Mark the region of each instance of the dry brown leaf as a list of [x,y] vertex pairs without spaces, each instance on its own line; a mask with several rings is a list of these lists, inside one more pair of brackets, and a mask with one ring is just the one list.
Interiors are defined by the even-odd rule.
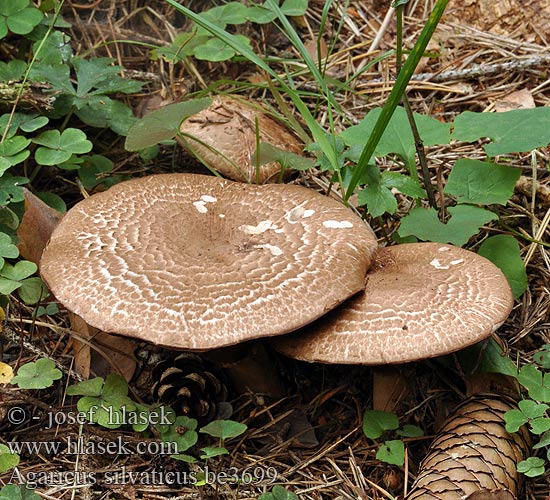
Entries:
[[[527,196],[532,196],[533,188],[533,178],[525,176],[520,176],[515,186],[515,190]],[[550,206],[550,187],[546,185],[542,184],[538,181],[536,181],[535,193],[537,198],[542,202],[544,206]]]
[[50,207],[27,189],[23,188],[25,197],[25,211],[20,224],[17,230],[18,246],[21,256],[25,259],[33,262],[38,265],[43,250],[50,238],[52,232],[63,216],[63,214]]
[[306,41],[304,45],[308,53],[315,63],[318,64],[319,62],[319,54],[321,60],[325,60],[328,54],[328,50],[325,42],[323,38],[320,38],[320,40],[314,39],[310,39]]
[[12,379],[14,377],[14,373],[12,367],[6,363],[0,362],[0,383],[2,384],[9,383]]
[[70,312],[71,328],[84,341],[82,341],[73,336],[73,345],[75,364],[75,371],[85,379],[89,378],[92,372],[97,376],[105,376],[112,372],[118,372],[128,381],[132,378],[136,367],[136,362],[134,356],[136,341],[131,339],[105,333],[87,324],[82,318]]
[[495,110],[498,112],[502,112],[514,110],[519,109],[531,109],[536,107],[534,99],[530,91],[526,89],[524,89],[517,91],[513,92],[496,102],[495,103]]

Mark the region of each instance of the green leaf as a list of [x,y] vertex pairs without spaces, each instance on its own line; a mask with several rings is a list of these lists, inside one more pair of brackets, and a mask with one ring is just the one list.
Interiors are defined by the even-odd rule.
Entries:
[[537,417],[530,420],[530,431],[534,434],[539,435],[544,433],[550,430],[550,418],[542,417]]
[[199,457],[204,460],[205,460],[219,456],[228,454],[229,453],[227,449],[223,447],[205,447],[200,449],[204,453]]
[[27,488],[25,485],[7,484],[0,489],[0,500],[41,500],[41,497],[36,494],[33,490]]
[[550,108],[544,107],[516,110],[497,113],[477,113],[466,111],[457,116],[454,122],[453,138],[461,141],[472,142],[482,138],[490,138],[493,142],[488,144],[483,148],[490,157],[507,153],[526,152],[550,144]]
[[[71,61],[73,56],[72,50],[70,42],[70,37],[66,34],[58,30],[54,30],[45,36],[41,36],[33,46],[33,53],[37,55],[37,62],[41,65],[59,66]],[[70,69],[65,64],[65,68]],[[71,85],[71,91],[74,90]],[[40,46],[40,52],[38,50]],[[34,68],[34,64],[31,70]]]
[[0,206],[0,224],[2,224],[8,228],[15,231],[20,224],[19,217],[13,210],[6,206]]
[[42,165],[54,165],[62,163],[68,160],[74,152],[76,154],[86,153],[92,150],[93,144],[86,138],[86,134],[79,129],[71,128],[67,128],[62,133],[56,129],[45,131],[33,140],[34,143],[41,145],[35,153],[36,162]]
[[212,98],[202,98],[179,103],[172,104],[150,113],[145,116],[131,127],[126,138],[125,147],[128,151],[136,151],[174,138],[178,132],[181,122],[186,118],[208,107],[212,102]]
[[308,4],[308,0],[285,0],[281,6],[282,12],[287,16],[301,16],[305,14],[307,10]]
[[96,377],[96,378],[85,380],[73,385],[67,386],[67,395],[73,396],[74,395],[97,397],[101,395],[102,390],[104,382],[104,379],[100,377]]
[[[409,166],[415,164],[415,157],[416,149],[414,140],[406,113],[402,107],[398,107],[391,118],[374,151],[373,156],[383,156],[393,153],[398,154]],[[426,146],[449,143],[450,138],[450,125],[441,122],[431,117],[414,113],[414,117],[421,137]],[[361,150],[372,133],[382,111],[382,108],[375,108],[357,125],[350,127],[339,135],[348,146],[360,146]],[[358,154],[355,160],[360,159]]]
[[108,186],[109,186],[121,180],[120,176],[113,175],[109,176],[103,175],[111,172],[114,168],[114,163],[106,157],[101,155],[94,155],[86,157],[84,164],[79,171],[79,176],[83,186],[87,189],[93,189],[98,185],[103,183]]
[[523,425],[527,423],[529,419],[521,411],[516,409],[508,410],[504,415],[505,427],[508,433],[512,433],[517,432]]
[[4,233],[0,233],[0,264],[2,269],[5,264],[4,258],[15,258],[19,256],[19,251],[16,245],[13,244],[12,239],[8,235]]
[[544,460],[540,458],[536,457],[530,457],[526,460],[518,462],[517,468],[518,472],[522,473],[528,477],[535,477],[544,474],[545,470],[544,464]]
[[520,384],[527,388],[529,396],[533,399],[540,402],[550,402],[550,373],[543,374],[538,368],[533,365],[525,365],[520,371],[517,378]]
[[252,6],[247,9],[246,15],[248,20],[255,23],[260,24],[266,24],[271,22],[278,16],[274,12],[262,6]]
[[[504,354],[502,349],[492,337],[487,343],[483,343],[484,347],[482,352],[483,356],[477,370],[480,372],[489,373],[499,373],[516,378],[518,375],[518,370],[516,366],[507,355]],[[472,356],[468,356],[469,349],[478,349],[477,345],[467,349],[465,357],[466,358],[470,357],[470,360],[474,360],[478,357]]]
[[426,192],[419,184],[417,180],[412,178],[412,177],[395,172],[387,171],[381,173],[380,184],[390,189],[396,189],[403,194],[415,198],[422,198],[426,197]]
[[49,290],[40,277],[32,277],[21,280],[18,290],[18,295],[25,304],[29,305],[33,305],[48,297],[49,293]]
[[132,110],[122,102],[108,97],[87,99],[83,106],[78,108],[75,113],[82,121],[88,125],[99,128],[109,128],[119,135],[126,136],[131,127],[135,124],[137,120],[134,116]]
[[72,95],[76,92],[75,91],[70,78],[70,68],[65,64],[51,64],[36,62],[32,67],[29,73],[29,78],[35,81],[40,81],[47,82],[52,88],[54,90],[62,91]]
[[484,204],[498,204],[505,205],[513,193],[515,185],[521,174],[519,169],[487,162],[467,159],[460,159],[454,164],[443,192],[455,196],[459,203]]
[[43,17],[42,13],[39,9],[32,7],[28,7],[10,16],[7,20],[7,26],[13,33],[23,35],[30,33],[41,21]]
[[128,385],[125,379],[121,376],[117,374],[109,374],[106,379],[102,391],[102,395],[105,399],[110,400],[123,396],[124,397],[128,395]]
[[288,491],[283,487],[279,485],[275,485],[271,492],[262,494],[258,498],[258,500],[299,500],[298,496],[292,492]]
[[224,42],[218,39],[212,38],[202,44],[195,47],[193,54],[196,59],[209,61],[212,62],[220,62],[228,60],[235,56],[237,52]]
[[545,431],[541,437],[540,436],[539,442],[534,445],[533,444],[533,449],[538,449],[543,448],[550,447],[550,431]]
[[380,447],[376,454],[377,459],[386,463],[395,465],[402,466],[404,462],[404,443],[400,440],[391,440],[389,441],[385,441]]
[[414,438],[423,436],[424,434],[423,430],[419,427],[415,425],[414,425],[407,424],[402,427],[402,429],[396,431],[396,434],[402,437]]
[[18,465],[20,460],[18,455],[11,452],[9,448],[5,444],[0,444],[0,474]]
[[377,217],[385,213],[393,214],[397,209],[397,200],[388,187],[373,183],[366,186],[358,193],[358,206],[366,205],[369,213],[372,217]]
[[127,79],[120,76],[121,66],[112,65],[113,59],[109,58],[92,58],[88,59],[77,57],[72,60],[77,78],[77,86],[76,95],[79,97],[84,97],[89,94],[107,94],[116,92],[129,93],[137,92],[142,89],[143,84],[135,80]]
[[455,207],[449,207],[448,211],[451,215],[450,220],[444,225],[438,218],[437,213],[434,208],[426,209],[419,207],[413,209],[401,220],[401,224],[398,232],[400,237],[415,236],[421,240],[447,243],[451,243],[458,246],[462,246],[468,241],[470,237],[476,234],[481,226],[492,220],[498,219],[498,216],[494,213],[484,209],[467,205],[459,205]]
[[10,203],[22,202],[25,199],[23,190],[20,186],[29,182],[27,178],[13,176],[8,173],[4,173],[0,178],[0,205],[6,205]]
[[478,251],[478,254],[488,259],[501,269],[505,275],[512,289],[513,294],[516,299],[520,297],[526,290],[528,282],[525,266],[520,254],[520,249],[517,241],[512,235],[497,235],[489,238],[483,242]]
[[8,62],[0,62],[0,81],[8,82],[9,81],[17,81],[21,80],[27,68],[26,62],[18,59],[15,59]]
[[0,294],[3,295],[9,295],[16,290],[21,286],[20,282],[4,278],[0,278]]
[[550,344],[544,344],[533,356],[533,361],[541,367],[545,369],[550,369]]
[[368,410],[364,412],[362,428],[365,436],[371,439],[377,439],[387,430],[397,429],[399,426],[398,416],[393,413],[376,410]]
[[219,439],[223,442],[227,439],[236,437],[244,433],[247,429],[247,425],[231,420],[216,420],[201,428],[199,432],[208,434]]
[[18,261],[15,265],[5,264],[0,271],[0,275],[6,278],[13,280],[19,281],[31,275],[37,271],[37,266],[35,263],[27,261]]
[[[26,149],[30,142],[30,140],[22,136],[13,136],[0,144],[0,157],[5,159],[9,167],[15,165],[23,161],[29,157],[30,151]],[[3,168],[0,174],[4,172],[7,168]]]
[[[280,148],[264,142],[260,142],[259,147],[259,161],[261,165],[272,162],[278,162],[284,171],[289,168],[295,170],[306,170],[313,167],[315,163],[315,161],[311,159]],[[255,157],[256,153],[254,153],[253,158]]]
[[51,359],[42,358],[34,362],[30,362],[21,366],[17,372],[17,375],[11,380],[10,384],[17,384],[22,389],[44,389],[52,386],[54,381],[60,379],[62,376],[62,372],[55,367],[55,363]]

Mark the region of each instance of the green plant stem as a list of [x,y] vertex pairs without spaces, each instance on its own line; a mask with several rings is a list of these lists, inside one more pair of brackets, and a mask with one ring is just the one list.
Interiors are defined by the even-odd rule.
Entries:
[[[426,157],[422,139],[420,136],[406,92],[402,95],[402,103],[406,113],[414,140],[416,152],[420,163],[424,185],[431,208],[436,208],[436,203],[434,191],[432,186]],[[402,44],[403,24],[403,4],[396,6],[397,32],[396,68],[398,75],[401,70],[402,64],[402,58],[403,48]],[[410,174],[418,180],[418,176],[415,165],[409,165]]]
[[377,145],[404,93],[409,81],[412,76],[447,5],[449,0],[437,0],[437,1],[411,53],[404,64],[399,74],[374,128],[373,132],[369,138],[358,162],[355,168],[347,190],[343,198],[347,201],[353,193],[368,166]]

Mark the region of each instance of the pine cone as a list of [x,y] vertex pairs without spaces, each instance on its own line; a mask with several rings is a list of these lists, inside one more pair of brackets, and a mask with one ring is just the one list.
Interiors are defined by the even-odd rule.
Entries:
[[198,355],[190,353],[181,353],[176,356],[161,361],[154,368],[152,374],[153,385],[151,392],[154,399],[171,407],[179,415],[184,415],[196,419],[202,424],[217,418],[226,418],[231,407],[226,401],[228,393],[222,374]]
[[405,500],[453,500],[484,499],[507,500],[516,498],[519,488],[520,477],[516,469],[517,463],[527,457],[530,447],[529,436],[523,427],[518,433],[510,434],[506,431],[503,416],[505,412],[516,407],[514,402],[501,395],[479,395],[464,401],[452,414],[431,445],[427,455],[421,464],[419,473]]

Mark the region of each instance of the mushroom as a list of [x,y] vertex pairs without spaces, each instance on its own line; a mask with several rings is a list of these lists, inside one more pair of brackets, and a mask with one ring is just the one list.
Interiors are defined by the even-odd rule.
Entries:
[[258,105],[244,99],[225,96],[216,96],[209,107],[183,121],[181,125],[178,140],[183,147],[189,150],[210,168],[217,171],[226,177],[234,180],[261,184],[278,175],[282,168],[278,162],[271,162],[261,165],[257,164],[256,151],[258,143],[263,142],[292,153],[302,154],[303,144],[284,126],[272,118]]
[[316,322],[293,334],[282,336],[272,341],[275,349],[292,358],[313,362],[377,365],[409,362],[450,353],[471,345],[487,337],[505,321],[513,305],[513,296],[505,276],[493,263],[472,252],[449,245],[437,243],[412,243],[383,248],[378,251],[368,272],[365,290]]
[[371,230],[360,218],[336,201],[303,187],[291,185],[249,185],[196,174],[161,174],[124,182],[80,202],[68,212],[55,229],[40,261],[41,275],[57,299],[89,324],[107,332],[123,334],[173,348],[204,350],[235,344],[245,340],[290,332],[314,320],[365,287],[364,277],[376,247],[376,240]]

